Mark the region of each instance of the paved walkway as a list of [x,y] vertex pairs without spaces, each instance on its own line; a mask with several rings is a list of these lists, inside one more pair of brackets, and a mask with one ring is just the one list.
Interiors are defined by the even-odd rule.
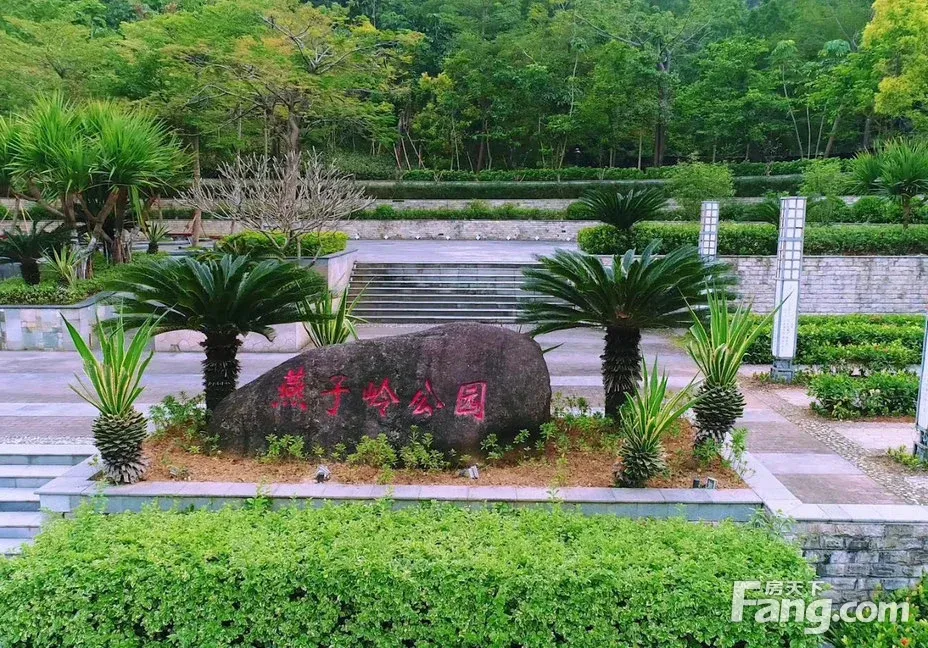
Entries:
[[[834,423],[812,415],[803,389],[762,386],[748,378],[764,367],[748,367],[744,369],[747,407],[740,424],[749,429],[745,479],[774,510],[779,509],[795,517],[814,519],[833,518],[898,519],[928,518],[925,508],[901,505],[928,503],[928,484],[924,478],[907,477],[902,470],[884,460],[886,448],[911,444],[914,426],[904,423]],[[81,364],[75,353],[0,352],[0,442],[87,443],[95,411],[67,388]],[[562,345],[546,354],[554,392],[586,397],[594,407],[602,407],[603,395],[600,374],[601,333],[581,330],[557,333],[538,338],[543,348]],[[146,390],[141,400],[143,410],[170,393],[201,391],[200,353],[158,353],[145,378]],[[670,335],[645,335],[642,348],[649,365],[658,356],[660,366],[669,373],[672,389],[684,388],[697,374],[693,363]],[[241,354],[243,384],[286,359],[290,354]],[[365,325],[360,331],[364,339],[395,334],[422,327]]]
[[537,255],[549,255],[557,249],[577,250],[577,244],[568,242],[492,241],[427,241],[387,240],[383,241],[367,240],[354,240],[349,242],[349,249],[357,249],[358,253],[357,261],[364,263],[427,263],[431,262],[454,263],[529,263],[535,260]]

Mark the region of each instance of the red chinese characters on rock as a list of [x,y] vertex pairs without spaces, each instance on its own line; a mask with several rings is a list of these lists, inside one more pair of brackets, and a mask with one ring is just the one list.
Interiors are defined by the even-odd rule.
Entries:
[[326,413],[333,417],[338,415],[343,395],[350,393],[349,389],[343,386],[344,381],[348,379],[346,376],[339,375],[329,378],[333,384],[332,388],[322,392],[322,396],[332,396],[333,400],[333,404],[330,408],[326,409]]
[[362,398],[371,407],[378,410],[382,418],[385,417],[388,409],[391,405],[399,404],[400,401],[396,394],[390,386],[389,378],[385,378],[379,387],[372,382],[364,389]]
[[274,409],[290,407],[293,408],[298,408],[303,411],[307,411],[307,405],[305,397],[305,369],[301,368],[298,370],[290,370],[285,377],[283,382],[278,388],[278,400],[273,401],[271,405]]
[[485,417],[485,412],[487,389],[487,382],[473,382],[461,385],[458,392],[455,410],[455,414],[459,416],[470,416],[479,421],[483,421]]
[[425,380],[425,389],[420,389],[415,395],[410,403],[410,407],[413,415],[419,415],[427,417],[431,417],[437,409],[442,409],[445,405],[434,392],[430,380]]

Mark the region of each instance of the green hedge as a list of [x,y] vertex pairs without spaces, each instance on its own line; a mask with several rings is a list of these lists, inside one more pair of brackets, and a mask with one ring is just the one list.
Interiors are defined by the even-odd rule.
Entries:
[[[352,174],[360,180],[447,181],[566,181],[589,180],[626,180],[656,178],[668,178],[673,172],[674,166],[652,167],[642,170],[631,168],[564,167],[560,169],[541,168],[486,170],[477,172],[462,170],[428,169],[398,170],[392,158],[374,158],[370,156],[351,155],[339,153],[335,156],[335,163],[344,171]],[[799,175],[810,165],[810,160],[764,163],[752,162],[728,162],[719,164],[729,168],[737,176],[760,176]]]
[[[286,238],[284,234],[251,231],[247,231],[228,236],[221,239],[216,243],[216,249],[222,252],[244,254],[249,253],[261,256],[277,254],[280,247],[284,245]],[[319,234],[313,233],[303,235],[300,239],[301,253],[303,257],[321,256],[337,253],[346,249],[349,236],[340,232],[324,232]],[[294,257],[298,254],[296,241],[292,241],[284,251],[285,255]],[[271,236],[278,242],[276,246],[271,240]]]
[[[925,323],[923,316],[883,316],[847,315],[843,316],[800,316],[797,336],[797,360],[798,364],[836,367],[903,368],[920,363]],[[769,323],[750,347],[744,361],[754,364],[767,364],[773,361],[771,353],[771,327]]]
[[[810,255],[870,255],[893,256],[928,254],[928,226],[920,225],[907,228],[894,225],[871,226],[863,225],[844,225],[840,226],[809,226],[805,233],[804,252]],[[758,255],[775,255],[777,246],[777,227],[767,223],[720,223],[718,254],[735,256]],[[642,247],[652,239],[658,238],[662,240],[661,250],[665,251],[681,245],[697,245],[699,230],[699,223],[642,222],[633,227],[635,246]],[[581,249],[592,254],[617,254],[625,251],[619,236],[607,224],[581,230],[577,238]]]
[[916,588],[898,590],[892,593],[878,592],[873,600],[879,602],[909,602],[909,621],[883,622],[862,623],[858,622],[833,625],[831,639],[833,644],[842,648],[918,648],[928,645],[928,584],[924,578]]
[[[556,182],[546,181],[498,181],[476,182],[457,181],[441,182],[409,181],[380,185],[366,185],[365,192],[373,198],[390,200],[409,199],[547,199],[576,199],[590,189],[606,185],[620,191],[666,185],[664,180],[642,180],[596,181]],[[772,192],[795,193],[802,178],[789,176],[783,177],[760,177],[734,178],[736,195],[742,197],[760,197]]]
[[[101,262],[94,261],[94,278],[77,281],[72,288],[60,284],[47,269],[43,269],[41,282],[36,285],[28,285],[20,278],[13,278],[0,282],[0,305],[69,305],[78,303],[104,290],[104,282],[118,274],[125,265],[106,266],[100,255]],[[143,263],[153,258],[162,258],[165,254],[151,255],[140,253],[134,253],[132,263]]]
[[813,376],[809,384],[809,393],[815,400],[812,404],[813,410],[830,417],[838,419],[851,419],[863,417],[888,416],[914,416],[917,402],[919,387],[919,379],[917,375],[906,372],[879,372],[863,377],[857,377],[846,374],[825,374]]
[[215,648],[246,646],[331,647],[582,647],[731,646],[812,648],[819,643],[798,624],[730,622],[733,581],[812,581],[814,573],[795,549],[763,531],[727,522],[716,526],[689,523],[682,519],[640,521],[539,510],[473,510],[435,505],[391,511],[386,504],[266,511],[264,506],[217,512],[120,514],[106,517],[83,509],[74,520],[54,521],[19,558],[0,562],[0,645],[16,648],[89,646]]

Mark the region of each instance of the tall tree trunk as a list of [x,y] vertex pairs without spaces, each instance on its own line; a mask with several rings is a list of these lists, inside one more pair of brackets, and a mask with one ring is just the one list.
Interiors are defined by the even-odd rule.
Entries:
[[602,372],[605,389],[605,414],[617,420],[620,408],[637,388],[637,384],[641,377],[641,361],[640,346],[641,334],[639,329],[627,329],[609,326],[606,330],[604,352],[602,356]]
[[[190,241],[192,246],[196,247],[203,233],[202,228],[202,211],[198,205],[194,211],[190,226],[191,230],[190,235]],[[195,187],[198,187],[201,181],[200,142],[198,134],[194,134],[192,143],[193,149],[193,183]]]
[[300,151],[301,128],[299,116],[291,108],[287,120],[287,153],[296,153]]
[[835,118],[824,153],[824,157],[826,158],[830,157],[834,149],[842,117],[843,107],[838,110]]
[[224,398],[235,390],[240,370],[240,364],[237,359],[237,351],[242,344],[237,335],[227,334],[207,333],[206,338],[201,344],[205,351],[206,358],[203,362],[204,390],[207,410],[212,412]]
[[865,150],[869,150],[871,146],[872,120],[872,116],[868,114],[865,120],[862,143],[862,148]]

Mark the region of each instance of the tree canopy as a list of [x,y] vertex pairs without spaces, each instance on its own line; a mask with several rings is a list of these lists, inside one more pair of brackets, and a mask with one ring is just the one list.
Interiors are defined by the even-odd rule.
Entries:
[[244,0],[0,0],[0,112],[24,111],[37,97],[57,91],[72,99],[109,99],[141,104],[169,123],[211,168],[239,153],[278,154],[311,147],[389,159],[404,168],[482,169],[508,167],[664,164],[687,158],[763,160],[851,155],[881,136],[918,133],[928,126],[928,4],[917,0],[729,0]]

